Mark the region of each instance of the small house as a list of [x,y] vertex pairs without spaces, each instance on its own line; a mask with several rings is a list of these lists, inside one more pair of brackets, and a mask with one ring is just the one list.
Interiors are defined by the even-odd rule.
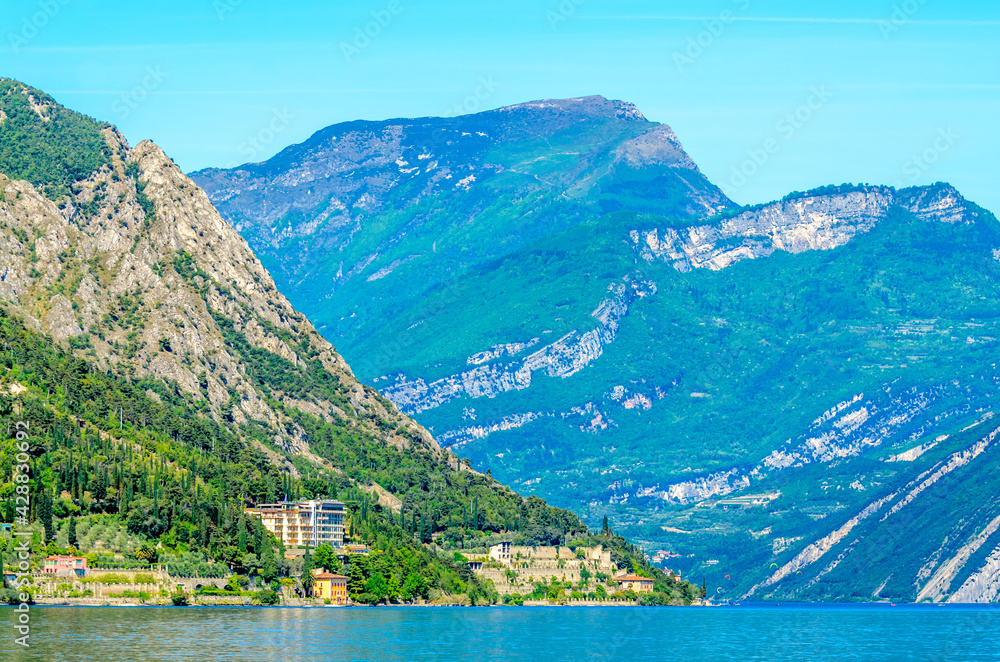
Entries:
[[349,578],[342,575],[327,573],[318,573],[314,579],[313,592],[314,596],[327,600],[334,604],[344,605],[347,604],[347,585]]
[[86,575],[87,565],[87,559],[84,557],[53,555],[45,559],[43,567],[45,573],[60,576],[69,576],[74,575],[78,577],[82,577]]
[[617,581],[623,591],[631,590],[637,593],[645,593],[652,592],[653,588],[653,579],[634,575],[626,575],[615,577],[615,581]]

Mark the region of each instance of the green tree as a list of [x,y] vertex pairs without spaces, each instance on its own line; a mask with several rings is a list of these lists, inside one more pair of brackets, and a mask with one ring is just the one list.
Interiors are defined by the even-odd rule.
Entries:
[[247,551],[247,530],[245,517],[241,515],[239,519],[238,528],[238,548],[241,556],[245,555]]
[[365,585],[365,592],[373,596],[376,602],[380,602],[388,596],[388,584],[384,576],[379,572],[375,572],[367,581]]
[[408,573],[400,590],[400,597],[404,600],[411,600],[427,596],[428,588],[425,580],[417,571]]
[[73,516],[70,516],[68,524],[68,544],[73,547],[76,547],[78,543],[77,536],[77,529],[75,519]]
[[301,581],[304,593],[308,598],[311,594],[314,581],[312,573],[313,569],[314,569],[313,558],[307,549],[304,555],[301,576]]
[[366,578],[360,560],[356,560],[351,563],[350,578],[348,589],[350,596],[355,599],[365,592]]
[[157,549],[150,542],[143,542],[135,553],[135,558],[152,563],[156,561],[158,554]]
[[42,522],[44,530],[44,538],[45,542],[52,541],[55,537],[55,530],[52,509],[53,506],[51,493],[47,487],[40,490],[38,508],[38,517]]
[[267,539],[265,539],[263,554],[261,561],[261,566],[259,573],[264,582],[270,584],[279,574],[272,547]]
[[335,573],[339,572],[340,568],[340,563],[336,553],[332,547],[328,544],[324,543],[317,548],[313,559],[314,567],[323,568],[326,572]]

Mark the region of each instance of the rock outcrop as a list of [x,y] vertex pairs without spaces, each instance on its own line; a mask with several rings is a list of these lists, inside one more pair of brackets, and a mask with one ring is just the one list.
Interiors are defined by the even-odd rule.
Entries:
[[[231,416],[238,423],[254,419],[273,430],[276,441],[291,451],[308,452],[308,441],[287,416],[268,403],[226,341],[220,323],[230,324],[250,345],[296,365],[320,365],[344,385],[344,396],[353,418],[372,435],[403,445],[416,438],[432,449],[439,448],[429,434],[356,379],[342,358],[289,303],[242,237],[221,218],[206,195],[153,143],[145,141],[130,149],[118,131],[108,128],[103,131],[113,162],[76,184],[72,198],[60,205],[43,196],[29,183],[0,177],[0,298],[37,329],[103,365],[139,378],[150,376],[165,380],[195,400],[201,400],[214,417]],[[319,416],[344,416],[343,406],[309,395],[297,408]],[[390,430],[406,431],[404,436],[382,432],[377,421]]]

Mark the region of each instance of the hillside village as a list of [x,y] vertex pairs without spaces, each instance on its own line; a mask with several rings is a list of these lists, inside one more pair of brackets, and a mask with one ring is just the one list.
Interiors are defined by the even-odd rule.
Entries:
[[[103,522],[106,541],[87,535],[91,547],[84,554],[78,546],[57,547],[56,541],[39,547],[42,530],[21,531],[7,524],[0,531],[0,555],[7,549],[9,561],[27,533],[38,551],[52,552],[45,556],[39,555],[27,574],[12,564],[5,566],[4,585],[14,586],[29,574],[33,600],[41,604],[146,605],[208,605],[226,606],[284,604],[291,606],[341,606],[386,603],[434,604],[475,604],[466,596],[454,596],[387,585],[380,591],[362,569],[377,562],[380,552],[345,536],[345,517],[351,517],[344,503],[334,500],[306,500],[262,505],[244,510],[273,538],[289,576],[269,580],[263,567],[244,575],[213,559],[189,559],[190,563],[157,562],[158,551],[143,543],[129,554],[107,549],[121,541],[121,530],[112,522]],[[556,546],[523,546],[506,541],[490,546],[486,554],[451,552],[462,573],[475,576],[495,594],[493,602],[508,605],[631,605],[647,603],[655,588],[654,572],[648,566],[641,574],[614,561],[611,547],[574,543]],[[102,524],[67,519],[55,537],[81,544],[77,530],[85,534],[101,529]],[[692,588],[670,571],[666,577],[678,587],[677,596],[689,597]],[[614,542],[610,530],[605,537]]]

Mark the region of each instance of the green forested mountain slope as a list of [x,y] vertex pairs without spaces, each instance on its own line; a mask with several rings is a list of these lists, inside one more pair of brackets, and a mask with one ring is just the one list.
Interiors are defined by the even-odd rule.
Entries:
[[[396,310],[437,291],[456,278],[547,236],[618,209],[638,209],[685,218],[701,218],[735,206],[701,174],[669,127],[647,121],[633,104],[596,97],[532,102],[470,116],[349,122],[325,128],[300,145],[293,145],[266,162],[226,170],[212,169],[191,173],[226,219],[245,236],[287,295],[292,297],[329,340],[353,350],[356,339],[377,332]],[[358,370],[368,380],[393,364],[358,352],[353,360],[365,362]]]
[[[869,185],[832,186],[749,208],[694,211],[693,204],[666,203],[653,183],[616,207],[583,195],[574,202],[592,210],[562,224],[545,221],[546,204],[510,192],[493,197],[506,207],[480,216],[461,192],[435,190],[418,200],[358,213],[348,243],[316,244],[308,257],[297,250],[305,238],[272,241],[274,260],[289,254],[296,275],[346,260],[335,280],[281,274],[281,289],[311,308],[363,378],[427,427],[443,445],[472,459],[475,467],[576,511],[593,525],[606,515],[651,551],[664,550],[667,566],[707,579],[730,598],[744,594],[831,599],[998,599],[990,557],[998,549],[988,485],[993,446],[913,495],[910,504],[886,514],[919,484],[912,481],[987,437],[995,390],[1000,229],[995,218],[945,184],[901,190]],[[250,200],[278,200],[270,192],[302,177],[296,146],[270,162],[211,174],[226,181],[210,191],[229,221],[243,228],[240,207]],[[437,208],[464,209],[467,262],[417,248],[417,230]],[[574,178],[590,163],[579,149],[557,164],[538,147],[557,196],[572,196]],[[522,241],[486,255],[497,231],[478,224],[490,218],[489,228],[507,228]],[[942,565],[964,568],[945,588],[927,588]],[[860,566],[865,539],[882,540],[885,555]],[[932,509],[934,494],[953,504],[953,518]],[[866,536],[832,536],[871,506],[872,511],[847,529]],[[386,218],[399,230],[381,253]],[[964,558],[963,546],[984,536],[974,555]],[[912,552],[907,541],[925,536],[926,546]],[[579,127],[579,144],[599,144]],[[375,260],[352,263],[354,249]],[[603,122],[580,114],[578,127]],[[245,187],[250,170],[261,176]],[[605,195],[597,183],[587,195]],[[696,202],[705,192],[688,189]],[[514,139],[508,149],[526,149]]]
[[[11,162],[0,162],[0,392],[2,423],[30,422],[33,507],[28,518],[49,550],[69,545],[77,524],[87,533],[74,542],[89,551],[119,552],[176,565],[179,573],[200,561],[205,572],[218,572],[206,559],[268,581],[290,570],[275,543],[241,513],[245,506],[286,497],[337,497],[349,503],[351,532],[380,553],[359,564],[358,596],[375,573],[382,575],[388,596],[488,599],[492,592],[450,556],[451,550],[473,548],[503,537],[529,544],[565,543],[590,536],[578,517],[534,497],[525,499],[487,475],[472,471],[375,391],[360,384],[342,358],[284,298],[244,240],[221,219],[204,194],[151,142],[130,148],[113,128],[101,126],[102,157],[43,195]],[[47,172],[45,154],[89,154],[93,135],[77,129],[88,124],[41,93],[6,80],[0,108],[11,118],[23,97],[41,100],[36,118],[63,117],[48,133],[32,134],[40,172]],[[13,494],[14,440],[7,440],[0,455],[0,498]],[[1,133],[0,153],[16,153],[23,134]],[[665,601],[691,599],[690,587],[682,584],[663,593]],[[609,539],[622,554],[630,550],[622,539]],[[6,500],[5,520],[15,516]]]

